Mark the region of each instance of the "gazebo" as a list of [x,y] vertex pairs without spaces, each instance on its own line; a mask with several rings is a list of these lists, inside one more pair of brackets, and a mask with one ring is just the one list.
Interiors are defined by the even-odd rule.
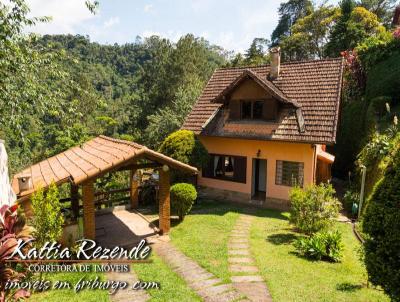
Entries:
[[14,176],[12,185],[19,202],[23,207],[28,217],[32,215],[30,196],[40,188],[46,189],[53,183],[59,186],[65,183],[70,183],[70,195],[71,207],[74,215],[78,216],[80,207],[79,202],[79,187],[81,187],[82,197],[84,237],[90,239],[95,239],[95,190],[94,183],[96,179],[112,172],[130,170],[130,180],[129,195],[130,205],[133,209],[138,207],[138,193],[139,187],[135,175],[138,169],[153,168],[159,171],[159,228],[161,233],[168,233],[170,229],[170,168],[175,169],[194,175],[198,172],[196,168],[173,159],[137,143],[103,136],[99,136],[79,146],[76,146],[54,156],[44,160],[29,167]]

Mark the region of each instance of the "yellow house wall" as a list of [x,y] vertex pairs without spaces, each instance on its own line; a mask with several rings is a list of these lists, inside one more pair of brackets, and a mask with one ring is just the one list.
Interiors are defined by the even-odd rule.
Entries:
[[304,186],[314,183],[315,167],[316,169],[315,148],[310,144],[305,144],[284,142],[270,141],[246,140],[242,139],[201,136],[199,138],[206,148],[209,153],[238,156],[247,156],[246,183],[241,183],[202,177],[199,173],[198,184],[202,186],[218,189],[233,191],[248,194],[250,198],[252,190],[252,160],[257,157],[258,150],[261,150],[259,158],[267,160],[266,197],[280,199],[288,200],[290,187],[275,184],[276,164],[277,160],[295,161],[304,163]]

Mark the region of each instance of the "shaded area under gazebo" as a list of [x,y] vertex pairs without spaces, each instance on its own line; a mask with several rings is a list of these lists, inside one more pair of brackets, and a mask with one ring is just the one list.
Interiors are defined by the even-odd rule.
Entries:
[[[197,174],[197,169],[136,143],[103,136],[99,136],[79,146],[74,147],[29,167],[13,177],[13,188],[17,195],[18,201],[23,207],[27,216],[32,216],[30,196],[40,188],[47,189],[53,182],[58,186],[66,183],[70,183],[70,197],[66,199],[71,202],[73,216],[77,218],[82,210],[83,215],[83,233],[86,238],[95,239],[96,233],[96,221],[95,217],[96,203],[100,194],[108,196],[112,193],[128,191],[130,206],[133,210],[138,207],[139,184],[136,175],[137,170],[150,168],[157,170],[159,175],[158,188],[159,228],[162,234],[168,233],[170,228],[170,168],[179,170],[189,174]],[[119,171],[130,171],[129,181],[130,185],[128,189],[115,190],[111,192],[95,192],[94,181],[108,173],[118,172]],[[103,200],[106,205],[107,200]],[[82,193],[79,195],[80,188]]]

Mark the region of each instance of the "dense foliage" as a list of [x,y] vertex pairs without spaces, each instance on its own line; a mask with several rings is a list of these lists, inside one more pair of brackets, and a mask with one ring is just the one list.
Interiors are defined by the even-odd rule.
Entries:
[[172,185],[170,191],[171,205],[172,211],[178,215],[181,221],[189,213],[191,209],[193,204],[197,197],[197,192],[194,186],[190,184],[186,183],[179,183]]
[[289,196],[291,203],[291,209],[290,222],[295,225],[298,230],[309,235],[325,229],[332,224],[333,219],[337,217],[341,208],[340,202],[334,196],[335,191],[331,184],[322,184],[318,185],[311,185],[304,189],[299,187],[295,187],[290,191]]
[[57,186],[53,182],[45,193],[42,188],[34,193],[31,199],[33,213],[32,224],[35,229],[34,235],[36,239],[35,242],[38,248],[42,247],[47,242],[57,242],[61,239],[63,228],[64,218],[61,211],[61,205],[59,201],[59,194]]
[[365,261],[370,280],[374,284],[382,286],[386,293],[391,297],[392,301],[400,301],[400,260],[399,256],[400,246],[400,153],[398,150],[392,162],[386,170],[383,178],[376,185],[371,197],[371,202],[366,211],[363,224],[363,230],[368,236],[365,246]]
[[298,253],[306,257],[311,259],[332,261],[333,262],[339,262],[342,256],[343,251],[343,247],[341,234],[339,231],[331,232],[319,232],[314,234],[310,237],[304,237],[300,238],[295,241],[294,245]]
[[184,130],[179,130],[169,135],[164,141],[160,147],[159,151],[164,154],[184,163],[200,168],[205,167],[208,162],[208,153],[206,149],[200,141],[194,134],[192,131]]

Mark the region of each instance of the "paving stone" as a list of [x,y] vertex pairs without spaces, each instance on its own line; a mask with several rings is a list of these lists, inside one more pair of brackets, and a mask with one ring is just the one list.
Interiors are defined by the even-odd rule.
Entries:
[[228,243],[249,243],[249,240],[246,238],[231,238]]
[[219,285],[213,286],[199,290],[199,292],[200,296],[205,297],[210,297],[215,296],[228,291],[232,291],[233,288],[231,284],[223,284]]
[[258,268],[256,266],[248,265],[236,264],[232,264],[229,266],[229,270],[233,272],[243,272],[252,273],[256,273],[258,272]]
[[192,288],[196,289],[194,290],[199,290],[210,287],[222,282],[221,280],[217,278],[212,278],[214,279],[209,279],[205,280],[195,281],[190,284]]
[[228,249],[249,249],[249,245],[246,243],[229,243],[228,245]]
[[255,282],[249,283],[243,282],[245,283],[234,283],[235,288],[237,289],[246,296],[249,300],[249,301],[266,302],[272,302],[272,299],[267,288],[267,287],[264,282]]
[[255,282],[263,282],[263,280],[261,276],[255,275],[251,275],[247,276],[232,276],[231,278],[232,282],[237,283],[235,282],[239,283],[246,282],[246,283]]
[[246,249],[238,249],[234,250],[228,250],[228,255],[241,255],[250,256],[250,254],[248,250]]
[[242,297],[243,295],[235,291],[231,291],[224,293],[217,296],[207,297],[204,300],[204,301],[209,302],[231,302],[236,301]]
[[229,257],[228,260],[228,262],[233,263],[254,263],[253,259],[252,258],[242,257]]

